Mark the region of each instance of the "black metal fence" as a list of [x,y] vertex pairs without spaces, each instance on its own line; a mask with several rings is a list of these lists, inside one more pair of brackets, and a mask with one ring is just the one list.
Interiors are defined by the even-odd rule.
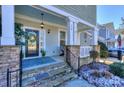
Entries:
[[7,87],[20,87],[20,80],[21,82],[20,75],[20,69],[14,70],[13,71],[9,69],[7,69]]
[[22,48],[21,46],[20,52],[20,56],[19,69],[13,70],[7,69],[7,87],[14,87],[12,86],[17,87],[21,87],[22,85]]

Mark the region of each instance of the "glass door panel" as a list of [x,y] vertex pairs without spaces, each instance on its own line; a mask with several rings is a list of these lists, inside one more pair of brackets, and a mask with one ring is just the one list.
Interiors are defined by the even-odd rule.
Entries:
[[28,39],[26,45],[26,57],[30,57],[39,56],[39,31],[35,30],[27,29],[26,30],[28,34]]

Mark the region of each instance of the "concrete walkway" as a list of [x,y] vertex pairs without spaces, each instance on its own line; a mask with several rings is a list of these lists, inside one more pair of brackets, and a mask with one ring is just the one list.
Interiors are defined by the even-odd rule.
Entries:
[[102,63],[109,64],[107,65],[115,63],[120,63],[121,61],[116,58],[113,57],[109,57],[106,59],[101,58],[100,61]]
[[96,87],[93,85],[89,84],[86,80],[82,79],[76,79],[68,81],[58,87]]

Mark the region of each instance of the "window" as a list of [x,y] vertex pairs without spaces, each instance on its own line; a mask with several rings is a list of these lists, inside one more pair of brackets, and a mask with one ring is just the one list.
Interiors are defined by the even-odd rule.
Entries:
[[62,31],[60,31],[60,46],[64,46],[66,41],[66,33]]

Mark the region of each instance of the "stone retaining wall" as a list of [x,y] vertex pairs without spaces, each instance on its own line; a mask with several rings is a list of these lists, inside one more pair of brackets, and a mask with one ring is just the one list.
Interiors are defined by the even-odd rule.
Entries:
[[[0,87],[6,87],[7,85],[7,68],[11,69],[9,70],[14,70],[19,69],[19,64],[20,56],[19,58],[20,53],[19,48],[18,46],[0,46]],[[15,76],[14,72],[12,77],[13,81],[12,83],[14,84],[12,84],[14,87],[15,82]]]

